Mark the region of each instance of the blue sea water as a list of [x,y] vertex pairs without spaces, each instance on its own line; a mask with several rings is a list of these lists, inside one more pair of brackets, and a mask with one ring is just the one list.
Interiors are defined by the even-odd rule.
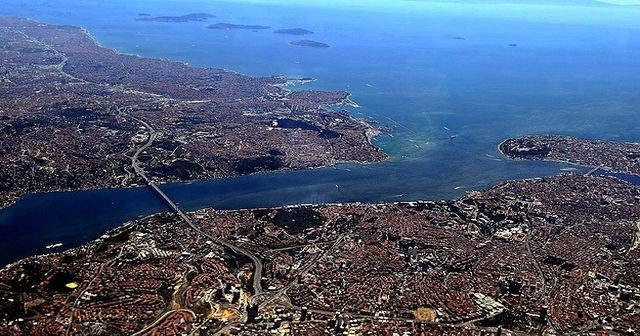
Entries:
[[[380,1],[329,2],[255,1],[95,0],[14,0],[0,3],[0,15],[24,16],[49,23],[78,25],[87,28],[104,46],[126,53],[184,61],[195,66],[220,67],[251,75],[284,75],[292,77],[314,77],[317,81],[296,89],[348,90],[360,107],[349,112],[396,129],[392,136],[384,135],[375,140],[392,157],[388,162],[372,165],[348,165],[297,172],[279,172],[238,178],[169,185],[162,187],[186,209],[209,207],[232,209],[290,204],[357,201],[370,202],[460,197],[466,190],[487,188],[505,180],[551,175],[574,168],[554,163],[513,162],[502,159],[496,147],[506,137],[528,134],[561,134],[622,141],[640,141],[640,10],[636,7],[581,5],[579,0],[565,5],[531,5],[494,2]],[[101,235],[104,231],[136,217],[165,210],[147,189],[140,188],[29,195],[0,214],[0,264],[43,251],[46,244],[62,242],[69,248]],[[219,22],[266,25],[275,29],[301,27],[316,33],[305,37],[332,45],[325,49],[290,46],[289,41],[300,37],[275,34],[271,31],[207,30],[206,24]],[[202,11],[218,16],[206,22],[168,23],[136,21],[138,13],[157,15],[180,15]]]

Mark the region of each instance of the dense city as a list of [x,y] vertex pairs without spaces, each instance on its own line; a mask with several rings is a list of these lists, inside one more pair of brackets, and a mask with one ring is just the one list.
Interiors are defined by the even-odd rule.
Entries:
[[195,230],[173,213],[160,214],[129,223],[84,246],[61,253],[33,257],[14,263],[0,272],[1,324],[0,334],[15,335],[85,334],[104,335],[226,334],[231,335],[368,335],[449,334],[468,335],[589,334],[636,335],[640,322],[640,253],[640,188],[612,178],[573,174],[547,178],[507,182],[482,192],[472,192],[460,200],[382,204],[343,204],[234,211],[201,210],[188,214],[195,224]]
[[43,24],[25,19],[2,17],[0,21],[0,85],[3,93],[0,98],[0,208],[4,208],[26,193],[140,185],[144,182],[133,173],[132,161],[135,157],[151,177],[160,182],[191,180],[249,174],[273,170],[306,168],[330,165],[340,162],[378,162],[386,159],[386,154],[369,142],[380,131],[377,126],[329,106],[342,104],[353,105],[346,92],[292,91],[286,88],[298,81],[281,77],[251,77],[217,69],[194,68],[182,63],[121,54],[101,47],[81,28]]
[[[354,118],[336,105],[356,106],[346,92],[292,91],[286,87],[309,80],[278,77],[250,77],[222,70],[197,68],[181,63],[122,54],[103,48],[82,28],[43,24],[25,19],[2,17],[0,21],[0,107],[0,209],[31,192],[147,185],[167,206],[168,211],[128,222],[81,246],[16,261],[0,270],[0,335],[556,335],[640,335],[640,187],[616,178],[597,174],[597,170],[640,175],[640,145],[554,136],[527,136],[505,140],[498,149],[510,159],[561,161],[594,168],[586,174],[570,173],[555,176],[504,182],[484,191],[471,191],[455,200],[384,203],[307,205],[226,211],[209,208],[185,213],[157,186],[162,183],[333,165],[340,162],[374,163],[388,158],[370,140],[385,129],[366,120]],[[144,17],[146,21],[203,21],[210,16],[198,13],[181,17]]]

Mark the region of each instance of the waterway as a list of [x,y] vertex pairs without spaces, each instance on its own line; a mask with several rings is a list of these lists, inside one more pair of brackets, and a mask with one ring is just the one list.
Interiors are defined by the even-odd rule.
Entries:
[[[307,203],[342,202],[372,202],[426,199],[448,199],[462,196],[466,190],[487,188],[505,180],[552,175],[575,168],[554,163],[504,161],[495,147],[505,138],[524,134],[560,134],[621,141],[637,141],[640,134],[640,93],[640,8],[579,5],[577,0],[571,6],[510,4],[421,1],[337,1],[182,1],[15,0],[0,3],[0,15],[24,16],[51,23],[85,26],[104,46],[124,52],[183,61],[198,66],[222,67],[251,75],[283,74],[292,77],[312,77],[318,79],[304,88],[350,91],[360,107],[351,113],[396,128],[393,136],[380,136],[375,142],[391,155],[391,161],[373,165],[348,165],[297,172],[279,172],[254,176],[162,186],[165,191],[187,210],[209,207],[232,209]],[[165,209],[146,188],[29,195],[0,214],[0,265],[36,253],[46,252],[43,246],[61,242],[64,248],[79,245],[126,221]],[[136,21],[139,12],[154,15],[179,15],[204,11],[218,16],[208,23],[260,24],[280,28],[306,28],[316,32],[307,38],[330,44],[331,48],[303,48],[288,45],[295,37],[261,31],[204,29],[206,22],[166,23]]]
[[604,176],[614,177],[626,182],[636,185],[640,186],[640,176],[622,173],[614,173],[606,171],[600,169],[593,173]]

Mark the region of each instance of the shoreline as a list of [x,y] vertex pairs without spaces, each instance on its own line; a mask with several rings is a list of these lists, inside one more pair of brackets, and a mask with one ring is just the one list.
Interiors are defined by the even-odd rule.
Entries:
[[[385,158],[379,161],[366,161],[350,160],[338,161],[323,165],[295,168],[284,168],[271,171],[258,172],[242,175],[236,175],[179,181],[168,181],[158,182],[160,186],[171,184],[179,184],[227,179],[264,174],[327,168],[342,164],[352,164],[367,165],[386,161],[391,158],[385,153]],[[26,196],[35,194],[44,193],[48,194],[53,193],[93,191],[116,189],[124,190],[141,187],[149,188],[145,185],[135,185],[133,186],[116,186],[72,188],[31,193],[27,193],[12,201],[5,207],[0,207],[0,212],[8,209]],[[299,83],[303,85],[314,80],[305,81],[304,79],[290,79],[283,76],[259,77],[243,74],[222,68],[206,67],[205,69],[213,69],[254,78],[275,78],[284,80],[284,83],[269,84],[280,88],[290,93],[285,87]],[[78,27],[87,38],[91,39],[96,46],[119,54],[130,55],[140,58],[161,60],[184,65],[192,67],[188,63],[157,57],[148,57],[135,54],[121,52],[114,48],[103,47],[95,37],[91,35],[89,31],[83,27]],[[365,126],[364,134],[369,144],[373,145],[372,141],[378,136],[385,133],[363,118],[357,118],[349,114],[351,118]],[[319,109],[328,106],[338,106],[343,105],[355,108],[360,106],[349,98],[353,95],[347,91],[347,97],[338,103],[320,105]],[[265,208],[255,208],[258,209],[273,209],[292,208],[304,206],[322,206],[339,205],[343,203],[320,203],[316,204],[297,204],[279,207]],[[415,201],[391,202],[376,203],[358,202],[345,203],[343,204],[369,204],[376,205],[419,203],[433,201],[417,200]],[[563,160],[550,160],[542,159],[537,161],[542,161],[562,163],[580,167],[590,167]],[[508,160],[535,161],[527,159],[515,159],[505,155],[501,147],[509,138],[502,141],[498,146],[499,152]],[[138,220],[121,223],[112,230],[127,227]],[[214,210],[217,211],[242,211],[253,210],[251,207],[229,210]],[[496,184],[494,187],[518,180],[506,180]],[[143,217],[147,217],[169,212],[170,211],[162,211]],[[75,248],[80,248],[96,240],[94,239]],[[205,207],[198,210],[188,211],[190,213],[201,210],[214,208]],[[521,179],[524,180],[535,180],[540,178]],[[379,150],[385,151],[377,146],[373,146]],[[27,17],[27,20],[39,23]],[[60,253],[54,252],[45,255]]]
[[[385,159],[380,161],[361,161],[355,160],[337,161],[331,164],[316,166],[297,168],[285,168],[268,171],[256,172],[249,174],[207,178],[179,181],[168,181],[156,182],[157,185],[161,187],[171,184],[190,184],[196,182],[218,181],[222,180],[262,175],[291,172],[298,172],[308,170],[315,170],[334,167],[341,164],[346,164],[369,165],[381,163],[390,160],[388,154]],[[30,192],[24,194],[13,200],[5,207],[0,206],[0,213],[10,208],[14,205],[28,196],[41,194],[45,195],[47,194],[84,192],[97,191],[120,190],[128,190],[138,188],[144,189],[148,188],[148,185],[133,185],[131,186],[107,186],[95,188],[88,187],[64,189]]]
[[127,221],[120,225],[105,231],[99,237],[85,242],[77,246],[69,248],[64,248],[59,251],[53,251],[55,252],[37,254],[22,258],[2,266],[0,266],[0,271],[1,271],[14,266],[19,263],[25,260],[34,259],[39,259],[60,254],[66,252],[75,251],[89,246],[94,243],[102,241],[103,237],[108,236],[112,236],[121,232],[129,228],[134,225],[141,219],[156,215],[167,213],[167,212],[154,213],[154,214],[133,220]]
[[[636,185],[613,176],[597,175],[586,176],[575,172],[570,172],[544,177],[535,177],[519,179],[509,179],[505,180],[483,189],[475,189],[466,191],[463,196],[448,199],[432,200],[427,200],[423,199],[402,201],[382,201],[372,202],[360,201],[338,202],[316,203],[300,203],[267,207],[254,207],[227,209],[217,209],[213,207],[207,207],[185,211],[186,214],[192,215],[208,211],[226,214],[240,212],[248,212],[268,210],[278,210],[304,208],[333,207],[366,206],[378,207],[383,206],[406,205],[435,204],[444,204],[448,202],[460,201],[472,193],[485,192],[498,188],[507,184],[521,181],[528,182],[540,181],[546,178],[552,178],[562,176],[573,176],[578,175],[587,178],[611,179],[632,185]],[[100,242],[107,236],[112,236],[126,230],[135,225],[140,221],[146,219],[156,216],[168,214],[174,214],[174,212],[167,210],[141,216],[135,219],[129,220],[112,228],[104,230],[99,237],[86,241],[76,246],[49,253],[42,253],[28,256],[9,263],[5,265],[0,265],[0,271],[13,266],[25,260],[34,259],[38,259],[53,255],[81,249],[88,247],[92,244]]]
[[[360,205],[379,206],[409,204],[430,204],[460,200],[466,196],[452,198],[433,200],[420,199],[401,201],[376,201],[372,202],[360,201],[313,203],[295,203],[270,207],[241,207],[230,209],[217,209],[211,206],[207,206],[187,211],[190,214],[196,214],[203,211],[213,211],[221,213],[229,213],[247,211],[267,210],[290,209],[303,207],[346,206]],[[23,260],[35,258],[40,258],[61,253],[67,251],[84,248],[97,241],[107,234],[124,230],[143,219],[159,215],[172,213],[168,208],[164,211],[158,211],[129,220],[103,232],[100,237],[83,242],[76,246],[59,251],[38,254],[19,259],[0,267],[2,269],[9,267]],[[288,172],[327,168],[342,164],[360,164],[364,165],[384,162],[385,160],[377,162],[343,161],[328,165],[297,169],[283,169],[266,172],[259,172],[246,175],[184,181],[173,181],[159,183],[160,186],[171,184],[189,184],[195,182],[202,182],[273,173],[284,173]],[[563,172],[552,176],[517,179],[506,179],[486,188],[469,190],[465,194],[485,191],[519,181],[539,181],[549,177],[558,176],[585,175],[580,172]],[[110,190],[118,189],[123,190],[135,188],[149,188],[143,185],[123,187],[90,188],[32,193],[30,195],[71,192]],[[511,138],[507,138],[501,142],[497,149],[506,158],[513,161],[543,161],[559,163],[584,168],[590,168],[587,166],[560,160],[540,160],[512,159],[505,155],[499,147]],[[611,175],[593,174],[591,178],[613,179],[625,183],[638,186],[636,184]],[[622,173],[633,176],[639,176],[634,174]],[[9,207],[0,209],[0,213]],[[11,204],[17,203],[22,197]]]
[[[7,17],[24,21],[41,26],[70,27],[77,29],[97,47],[122,55],[127,55],[143,59],[158,60],[168,62],[175,63],[194,68],[221,71],[232,74],[253,78],[271,78],[281,80],[281,83],[267,84],[267,85],[279,88],[284,91],[285,97],[294,92],[286,88],[287,86],[304,85],[308,83],[318,81],[314,78],[289,78],[283,75],[259,76],[246,74],[224,68],[212,67],[203,67],[193,66],[186,62],[173,60],[162,57],[144,56],[139,54],[124,52],[117,49],[104,46],[87,28],[80,26],[52,23],[52,24],[39,21],[31,17],[7,16]],[[372,141],[374,137],[381,135],[383,132],[365,119],[356,117],[349,113],[349,117],[364,127],[364,136],[368,144],[377,150],[385,153],[385,159],[378,161],[365,161],[351,160],[337,161],[331,164],[322,165],[297,168],[284,168],[273,171],[295,171],[309,169],[316,169],[323,168],[345,163],[367,164],[371,164],[385,161],[391,158],[381,147],[374,145]],[[28,195],[43,193],[44,194],[52,193],[75,192],[96,190],[125,189],[141,187],[146,187],[145,185],[125,186],[104,185],[97,187],[85,187],[57,189],[22,193],[18,197],[10,199],[6,204],[0,204],[0,212],[9,208]],[[266,171],[242,175],[234,175],[196,179],[181,181],[166,181],[158,182],[159,186],[171,183],[185,183],[230,178],[268,173],[272,171]],[[344,105],[356,108],[360,106],[348,98],[353,94],[345,91],[348,97],[341,101],[333,104],[320,104],[317,109],[328,109],[327,107]],[[322,90],[327,90],[327,88],[322,88]]]

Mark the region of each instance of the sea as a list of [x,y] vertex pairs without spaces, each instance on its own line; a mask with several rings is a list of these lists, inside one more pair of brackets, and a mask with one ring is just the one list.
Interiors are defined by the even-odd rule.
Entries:
[[[342,164],[332,167],[165,185],[161,188],[186,211],[204,208],[237,209],[304,204],[352,202],[385,202],[454,199],[469,191],[486,189],[507,180],[540,177],[587,169],[558,163],[510,161],[502,158],[496,147],[504,138],[527,134],[559,134],[619,141],[640,141],[640,7],[605,5],[592,0],[550,1],[516,1],[324,0],[253,0],[231,1],[199,0],[8,0],[0,2],[0,15],[21,16],[48,23],[76,25],[86,28],[103,46],[124,53],[182,61],[198,67],[216,67],[255,76],[282,75],[292,78],[313,77],[315,81],[292,89],[346,90],[361,107],[348,109],[353,115],[393,128],[393,133],[379,136],[374,142],[390,155],[389,161],[376,164]],[[0,212],[0,266],[27,256],[78,246],[125,222],[168,209],[146,187],[32,194]],[[208,13],[217,16],[205,22],[168,23],[137,20],[142,13],[154,16],[173,16],[194,13]],[[265,30],[209,30],[204,26],[217,22],[273,27]],[[309,39],[329,44],[330,48],[314,48],[289,45],[290,40]],[[274,33],[274,29],[303,28],[316,33],[302,37]],[[64,244],[56,249],[45,249],[45,245]]]

